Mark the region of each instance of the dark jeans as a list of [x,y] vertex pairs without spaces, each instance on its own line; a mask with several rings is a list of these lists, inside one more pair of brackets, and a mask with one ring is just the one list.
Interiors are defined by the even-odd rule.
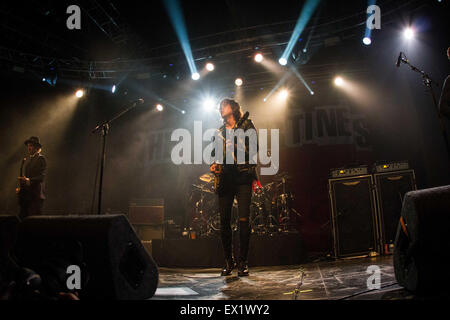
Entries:
[[41,213],[44,201],[43,199],[32,199],[34,200],[23,201],[20,207],[20,211],[19,216],[20,219],[23,219],[29,216],[36,215],[41,215]]
[[232,240],[231,217],[234,198],[236,196],[238,204],[239,220],[239,261],[246,261],[248,253],[250,234],[249,221],[252,190],[251,183],[249,184],[235,185],[231,183],[227,183],[224,188],[224,189],[219,195],[219,208],[221,223],[221,239],[225,257],[229,262],[232,258]]

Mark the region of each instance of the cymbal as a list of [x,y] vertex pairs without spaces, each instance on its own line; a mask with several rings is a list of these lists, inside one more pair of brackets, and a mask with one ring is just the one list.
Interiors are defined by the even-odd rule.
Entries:
[[213,180],[213,174],[211,173],[206,173],[202,175],[199,178],[201,181],[209,183],[210,182]]
[[200,185],[192,184],[193,187],[203,192],[210,193],[214,193],[213,191],[202,185]]

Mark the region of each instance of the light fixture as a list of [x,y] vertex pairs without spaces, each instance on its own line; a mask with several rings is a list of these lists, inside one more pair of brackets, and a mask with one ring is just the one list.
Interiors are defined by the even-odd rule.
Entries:
[[364,37],[363,39],[363,43],[366,45],[370,45],[371,43],[371,38],[367,37]]
[[235,81],[235,85],[237,86],[241,86],[243,84],[243,80],[241,78],[237,78]]
[[84,95],[84,90],[80,89],[78,90],[77,90],[75,94],[77,98],[82,98]]
[[209,71],[213,71],[215,68],[214,64],[209,62],[209,63],[206,64],[206,69]]
[[257,53],[254,58],[255,61],[259,63],[262,62],[263,59],[263,55],[261,53]]
[[161,104],[157,104],[156,107],[157,110],[161,112],[162,110],[163,112],[164,108]]
[[200,78],[200,74],[198,73],[193,73],[192,76],[193,81],[194,80],[198,80]]
[[409,40],[413,38],[414,36],[414,32],[412,28],[406,28],[404,31],[404,37]]
[[340,86],[342,86],[344,81],[342,78],[342,77],[339,76],[335,78],[334,81],[335,85]]
[[280,58],[278,62],[279,62],[280,65],[284,65],[283,66],[287,64],[287,60],[284,58]]

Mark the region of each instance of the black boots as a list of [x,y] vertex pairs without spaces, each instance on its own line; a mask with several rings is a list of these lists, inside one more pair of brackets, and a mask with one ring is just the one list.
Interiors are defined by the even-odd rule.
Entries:
[[239,277],[248,276],[249,274],[248,265],[247,261],[240,260],[238,267],[238,275]]
[[[226,263],[222,270],[221,275],[222,276],[226,276],[230,275],[236,266],[236,263],[232,260],[226,260]],[[237,264],[238,270],[238,275],[239,277],[248,276],[249,274],[248,264],[247,261],[240,261],[238,265]]]
[[233,270],[236,266],[236,264],[233,259],[228,259],[227,258],[226,263],[222,270],[221,275],[222,276],[227,276],[231,274]]

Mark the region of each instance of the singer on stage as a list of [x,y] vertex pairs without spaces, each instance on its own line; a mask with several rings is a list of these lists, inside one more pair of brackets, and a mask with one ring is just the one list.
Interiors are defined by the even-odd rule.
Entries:
[[[248,276],[249,272],[247,258],[249,248],[250,232],[249,222],[251,198],[252,194],[252,183],[257,180],[256,169],[256,164],[249,164],[249,151],[248,140],[242,143],[226,140],[223,141],[224,157],[223,165],[221,165],[221,188],[217,191],[219,199],[219,208],[221,224],[221,237],[225,260],[225,265],[221,273],[222,276],[230,275],[236,266],[236,262],[233,256],[232,241],[231,216],[234,197],[236,196],[238,204],[239,218],[239,255],[237,263],[238,269],[238,276]],[[243,114],[239,103],[231,99],[223,99],[218,107],[224,124],[219,130],[222,137],[227,137],[226,133],[233,129],[238,129],[236,124],[239,124],[239,128],[244,130],[253,129],[256,135],[256,130],[251,120],[243,118]],[[226,163],[226,156],[227,152],[232,152],[236,155],[236,150],[242,146],[245,151],[245,163],[238,163],[234,155],[234,163]],[[214,163],[209,169],[217,175],[219,165]]]

